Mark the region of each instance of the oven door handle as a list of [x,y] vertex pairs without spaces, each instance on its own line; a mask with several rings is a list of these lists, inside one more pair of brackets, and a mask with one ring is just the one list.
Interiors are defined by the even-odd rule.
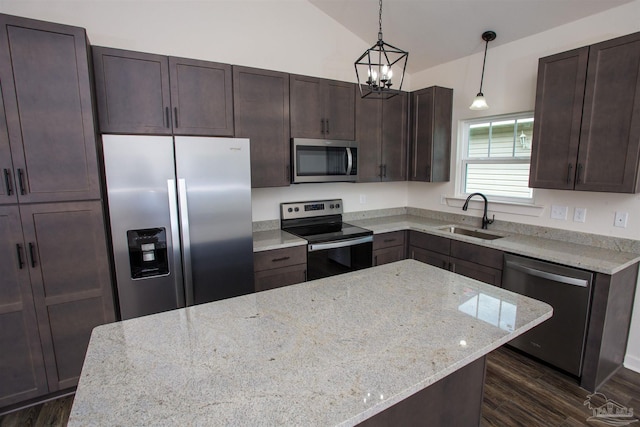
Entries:
[[373,235],[367,236],[334,242],[318,243],[308,245],[308,252],[313,252],[323,250],[352,246],[365,243],[373,242]]

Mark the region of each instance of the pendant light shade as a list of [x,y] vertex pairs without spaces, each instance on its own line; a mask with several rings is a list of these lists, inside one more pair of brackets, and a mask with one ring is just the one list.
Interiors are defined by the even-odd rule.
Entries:
[[483,93],[482,89],[486,60],[487,50],[489,41],[495,40],[497,34],[493,31],[487,31],[482,34],[482,39],[486,42],[484,56],[482,72],[480,85],[480,89],[469,108],[472,110],[485,110],[489,108]]
[[[370,48],[365,51],[354,63],[358,85],[362,98],[369,97],[387,99],[392,97],[400,93],[404,79],[405,70],[409,53],[384,42],[382,38],[382,0],[379,0],[379,29],[377,42]],[[366,77],[366,80],[360,80]]]

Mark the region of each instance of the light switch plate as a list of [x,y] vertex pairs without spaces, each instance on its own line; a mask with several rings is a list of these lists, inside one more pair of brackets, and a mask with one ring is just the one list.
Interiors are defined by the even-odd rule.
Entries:
[[580,222],[584,223],[586,219],[586,208],[582,208],[576,207],[574,211],[574,216],[573,221],[576,222]]
[[551,217],[552,219],[565,220],[567,219],[568,210],[568,206],[551,205]]

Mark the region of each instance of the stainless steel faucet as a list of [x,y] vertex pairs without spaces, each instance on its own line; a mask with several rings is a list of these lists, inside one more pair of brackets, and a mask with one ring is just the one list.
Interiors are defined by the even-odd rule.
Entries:
[[495,214],[490,221],[487,216],[487,209],[488,201],[485,195],[481,193],[473,193],[468,196],[462,208],[463,211],[467,211],[469,202],[471,198],[477,195],[483,198],[484,202],[484,212],[482,220],[482,229],[487,229],[488,225],[493,223],[495,219]]

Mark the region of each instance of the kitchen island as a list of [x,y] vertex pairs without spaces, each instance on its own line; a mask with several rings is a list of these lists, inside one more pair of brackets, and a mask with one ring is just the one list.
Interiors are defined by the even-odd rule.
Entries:
[[[452,378],[469,390],[475,385],[481,397],[485,355],[552,316],[552,308],[546,304],[412,260],[407,260],[292,286],[101,326],[93,331],[68,425],[354,425],[392,415],[393,409]],[[438,390],[442,400],[454,409],[470,404],[458,395],[446,395],[447,386]],[[471,366],[482,375],[474,381],[463,371]]]

